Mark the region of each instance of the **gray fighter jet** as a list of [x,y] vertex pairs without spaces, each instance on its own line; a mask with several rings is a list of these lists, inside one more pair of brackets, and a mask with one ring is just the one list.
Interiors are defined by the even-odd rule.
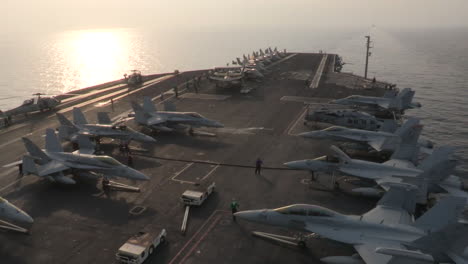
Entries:
[[33,174],[41,177],[45,177],[52,181],[67,184],[75,184],[76,181],[64,175],[71,174],[88,178],[95,178],[102,174],[105,177],[120,177],[135,180],[150,180],[147,176],[138,171],[131,168],[119,162],[112,157],[103,155],[101,156],[89,154],[85,154],[79,151],[71,152],[64,152],[57,137],[52,129],[46,129],[46,139],[45,150],[42,150],[27,138],[22,138],[29,155],[25,155],[22,161],[24,175]]
[[0,198],[0,220],[3,220],[8,222],[12,222],[18,224],[24,224],[29,225],[33,223],[34,222],[31,216],[30,216],[25,212],[9,202],[5,199],[1,197]]
[[41,97],[42,93],[37,93],[32,95],[36,96],[36,97],[24,101],[22,105],[12,109],[4,111],[3,115],[10,119],[13,116],[23,114],[27,115],[29,113],[40,111],[51,110],[58,106],[61,102],[60,100],[54,97]]
[[[419,123],[418,119],[410,118],[404,124],[393,133],[378,131],[371,131],[359,129],[354,129],[337,126],[333,126],[322,130],[306,132],[298,134],[298,136],[315,139],[328,139],[337,141],[358,143],[372,147],[376,151],[386,153],[393,153],[400,144],[402,135],[404,135],[406,130]],[[419,145],[423,147],[432,149],[433,145],[431,141],[419,141]]]
[[379,119],[372,115],[371,114],[353,109],[336,109],[321,108],[307,113],[304,118],[304,124],[307,124],[307,122],[318,122],[329,123],[335,125],[352,128],[359,129],[374,131],[380,131],[389,132],[393,133],[398,128],[398,124],[395,120],[391,119]]
[[397,150],[389,161],[382,163],[378,163],[354,159],[349,158],[346,154],[336,147],[332,145],[332,149],[337,155],[337,159],[331,158],[321,158],[313,160],[292,161],[284,164],[288,167],[312,171],[316,171],[329,172],[338,171],[344,174],[364,179],[374,180],[381,188],[367,187],[354,188],[352,192],[365,196],[377,197],[381,195],[383,190],[388,190],[387,183],[410,183],[414,185],[420,179],[424,179],[427,181],[425,185],[418,185],[421,189],[419,190],[418,203],[425,204],[427,192],[447,192],[454,196],[464,197],[468,198],[468,193],[462,191],[461,179],[459,177],[452,175],[457,162],[452,158],[453,148],[445,146],[435,149],[432,154],[416,166],[411,160],[413,151],[408,148],[403,148],[403,151]]
[[464,207],[465,199],[457,197],[446,197],[419,218],[413,222],[413,214],[415,207],[413,186],[409,185],[392,184],[389,191],[385,194],[374,209],[360,216],[350,215],[345,215],[317,205],[297,204],[275,209],[268,209],[244,211],[233,214],[238,218],[254,222],[288,228],[303,232],[312,232],[321,237],[352,245],[360,256],[333,256],[322,258],[321,261],[325,263],[344,264],[354,263],[358,264],[415,263],[433,263],[433,256],[407,246],[414,241],[438,231],[456,222]]
[[154,138],[134,130],[129,127],[118,123],[116,124],[111,124],[109,118],[105,112],[98,113],[98,124],[89,124],[85,117],[79,108],[73,108],[73,123],[60,113],[56,113],[58,119],[61,125],[58,129],[60,138],[76,143],[78,142],[78,135],[81,135],[93,138],[98,142],[100,138],[108,138],[119,139],[123,145],[128,145],[131,140],[148,143],[153,143],[157,141]]
[[394,111],[400,113],[407,109],[417,108],[421,107],[421,103],[412,103],[413,95],[414,97],[415,92],[409,88],[406,88],[402,90],[395,96],[390,95],[382,97],[373,97],[369,96],[353,95],[345,98],[333,100],[330,103],[346,105],[352,105],[372,108],[377,109],[382,109]]
[[166,102],[165,107],[166,111],[158,111],[152,101],[150,97],[144,97],[144,101],[142,106],[135,102],[131,103],[134,113],[134,117],[136,122],[141,125],[157,131],[167,131],[167,132],[189,128],[192,132],[192,127],[212,127],[219,128],[224,126],[220,122],[208,119],[198,113],[192,112],[176,112],[173,104]]

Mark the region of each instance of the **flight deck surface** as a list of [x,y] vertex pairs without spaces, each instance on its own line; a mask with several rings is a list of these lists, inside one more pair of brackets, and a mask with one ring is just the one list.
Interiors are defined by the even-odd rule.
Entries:
[[[307,102],[314,100],[320,102],[353,94],[382,95],[384,89],[371,89],[349,88],[331,83],[327,76],[335,55],[328,55],[317,88],[310,88],[305,82],[306,74],[314,76],[322,61],[323,54],[298,53],[271,67],[271,71],[262,82],[246,82],[252,90],[247,94],[241,94],[238,88],[222,89],[203,79],[197,93],[192,87],[186,88],[185,81],[203,71],[178,76],[168,75],[150,81],[125,93],[118,93],[111,104],[108,95],[98,95],[86,101],[80,100],[80,107],[89,121],[96,121],[96,112],[108,112],[111,117],[125,116],[130,111],[130,101],[134,100],[141,104],[143,96],[151,96],[161,110],[166,99],[174,102],[178,111],[198,112],[207,118],[220,121],[226,127],[217,129],[196,129],[195,137],[184,133],[158,133],[154,144],[131,142],[134,167],[152,179],[148,182],[135,182],[119,179],[114,180],[141,188],[141,192],[104,192],[99,182],[80,182],[73,186],[62,186],[32,175],[20,177],[16,167],[0,170],[0,195],[30,214],[35,219],[30,235],[7,232],[0,232],[0,263],[114,263],[114,254],[127,239],[140,230],[157,234],[164,227],[167,231],[167,242],[146,263],[319,263],[319,258],[331,255],[351,255],[352,248],[328,240],[312,238],[308,240],[306,249],[284,246],[252,236],[250,232],[256,230],[280,234],[293,235],[290,231],[239,221],[233,222],[229,205],[234,197],[240,205],[240,210],[279,207],[296,203],[318,204],[346,214],[360,214],[374,207],[376,201],[318,188],[311,188],[304,179],[311,178],[307,172],[287,170],[281,165],[287,161],[317,157],[329,153],[329,143],[304,139],[293,135],[306,130],[302,120]],[[44,146],[44,130],[49,127],[56,128],[58,124],[54,112],[32,114],[29,119],[0,131],[0,166],[19,160],[25,152],[21,137],[27,137],[40,146]],[[216,190],[202,206],[191,209],[186,235],[179,232],[185,210],[179,196],[196,182],[216,183]],[[119,152],[118,143],[103,139],[102,151],[126,164],[126,156]],[[253,174],[256,158],[262,158],[265,168],[260,175]],[[70,118],[73,104],[58,110]],[[171,89],[178,84],[180,96],[176,99]],[[136,207],[140,207],[137,214],[129,213]],[[294,97],[295,100],[282,100],[284,96]],[[128,125],[139,129],[131,120]]]

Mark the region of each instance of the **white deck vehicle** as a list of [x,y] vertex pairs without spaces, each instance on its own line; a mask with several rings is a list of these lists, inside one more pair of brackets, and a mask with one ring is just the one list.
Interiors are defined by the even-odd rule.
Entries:
[[165,229],[163,229],[158,236],[154,237],[150,234],[145,232],[140,232],[129,239],[121,246],[116,254],[116,258],[120,263],[131,264],[139,264],[144,262],[149,256],[153,254],[155,248],[164,243],[166,238],[167,233]]
[[200,206],[214,190],[215,188],[215,184],[214,182],[208,186],[204,192],[203,191],[199,191],[187,190],[182,194],[181,198],[182,202],[186,205],[191,206],[195,205],[196,206]]

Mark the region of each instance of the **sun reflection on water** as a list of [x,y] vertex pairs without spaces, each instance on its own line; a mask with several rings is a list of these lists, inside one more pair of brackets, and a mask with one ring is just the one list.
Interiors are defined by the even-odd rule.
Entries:
[[[141,62],[139,56],[139,51],[141,44],[135,41],[132,31],[123,29],[119,30],[89,30],[69,31],[61,33],[54,45],[55,55],[56,59],[54,65],[56,67],[63,67],[61,70],[51,69],[51,71],[62,75],[59,79],[60,92],[65,92],[106,82],[121,78],[124,73],[131,69],[139,67]],[[49,87],[53,89],[58,87]]]

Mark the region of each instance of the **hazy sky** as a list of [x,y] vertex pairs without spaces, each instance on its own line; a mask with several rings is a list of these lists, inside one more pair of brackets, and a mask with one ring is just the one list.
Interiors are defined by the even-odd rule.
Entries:
[[3,15],[0,19],[2,31],[33,31],[90,28],[117,27],[145,27],[152,26],[165,29],[178,28],[198,28],[203,30],[215,28],[234,27],[242,28],[256,26],[261,27],[368,27],[374,24],[379,27],[468,27],[468,0],[263,0],[237,0],[233,1],[207,0],[23,0],[6,0],[6,4],[2,4]]

